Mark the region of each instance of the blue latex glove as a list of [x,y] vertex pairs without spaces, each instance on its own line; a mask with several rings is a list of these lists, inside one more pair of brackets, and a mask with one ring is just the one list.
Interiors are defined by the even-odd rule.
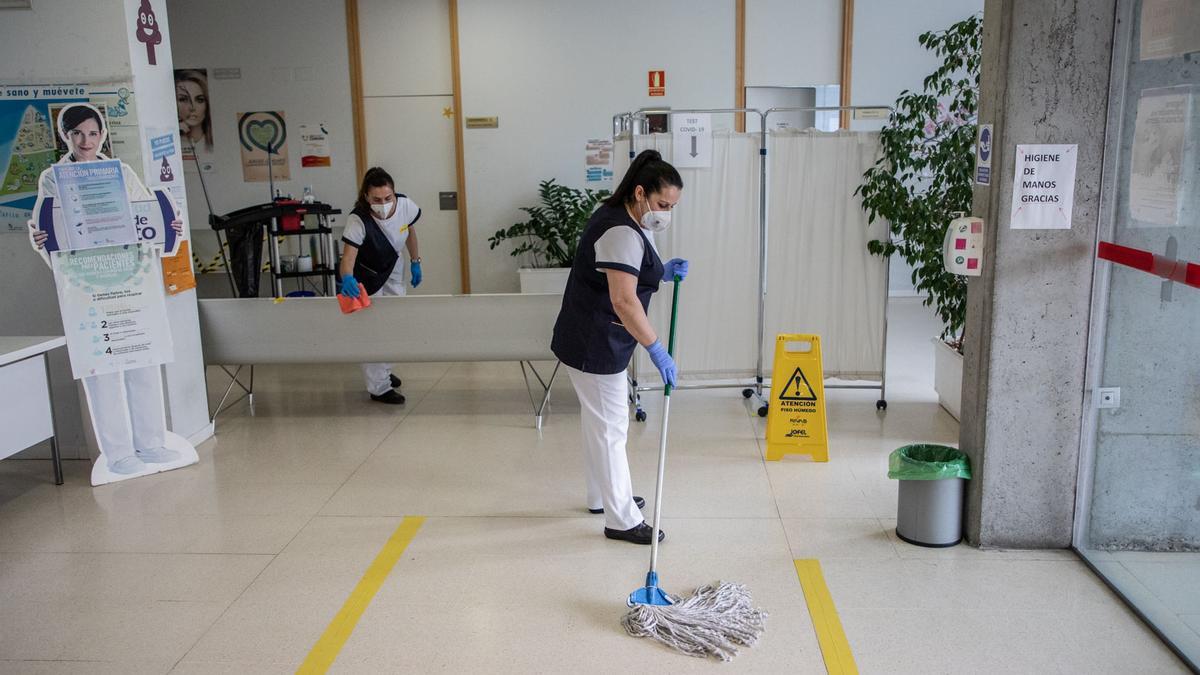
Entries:
[[674,258],[664,263],[664,270],[663,281],[668,282],[673,281],[677,274],[681,280],[685,279],[688,273],[689,264],[687,260],[679,258]]
[[418,287],[422,281],[422,271],[420,262],[415,261],[410,263],[410,268],[411,286],[414,288]]
[[341,294],[351,298],[355,298],[359,297],[360,293],[359,283],[352,274],[347,274],[342,277],[341,284]]
[[649,355],[653,363],[658,370],[665,384],[675,387],[677,380],[677,367],[675,362],[664,345],[657,340],[646,348]]

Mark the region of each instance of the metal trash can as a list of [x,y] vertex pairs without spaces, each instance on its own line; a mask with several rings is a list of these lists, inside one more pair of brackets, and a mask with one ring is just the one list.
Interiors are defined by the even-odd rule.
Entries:
[[968,458],[960,450],[940,445],[908,445],[893,451],[889,457],[889,478],[900,480],[896,535],[905,542],[926,547],[950,547],[958,544],[962,538],[962,516],[965,481],[971,477]]

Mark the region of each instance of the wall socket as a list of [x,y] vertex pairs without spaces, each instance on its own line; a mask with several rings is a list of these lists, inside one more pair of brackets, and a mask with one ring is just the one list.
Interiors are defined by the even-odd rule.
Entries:
[[1121,392],[1120,388],[1113,387],[1111,388],[1099,388],[1096,395],[1097,405],[1098,409],[1118,409],[1121,405]]

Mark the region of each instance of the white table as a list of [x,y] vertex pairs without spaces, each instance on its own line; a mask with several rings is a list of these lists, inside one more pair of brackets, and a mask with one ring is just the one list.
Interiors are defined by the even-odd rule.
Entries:
[[24,450],[41,441],[50,439],[55,480],[58,485],[63,484],[63,476],[53,411],[53,402],[48,359],[48,351],[66,345],[65,337],[36,336],[26,337],[0,337],[0,429],[5,430],[0,436],[0,459],[4,459]]

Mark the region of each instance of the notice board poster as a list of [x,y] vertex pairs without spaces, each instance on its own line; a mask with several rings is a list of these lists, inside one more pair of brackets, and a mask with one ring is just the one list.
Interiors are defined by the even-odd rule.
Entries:
[[67,252],[60,251],[53,253],[52,264],[73,373],[75,379],[166,363],[173,360],[173,348],[166,313],[165,299],[157,249],[146,243]]

